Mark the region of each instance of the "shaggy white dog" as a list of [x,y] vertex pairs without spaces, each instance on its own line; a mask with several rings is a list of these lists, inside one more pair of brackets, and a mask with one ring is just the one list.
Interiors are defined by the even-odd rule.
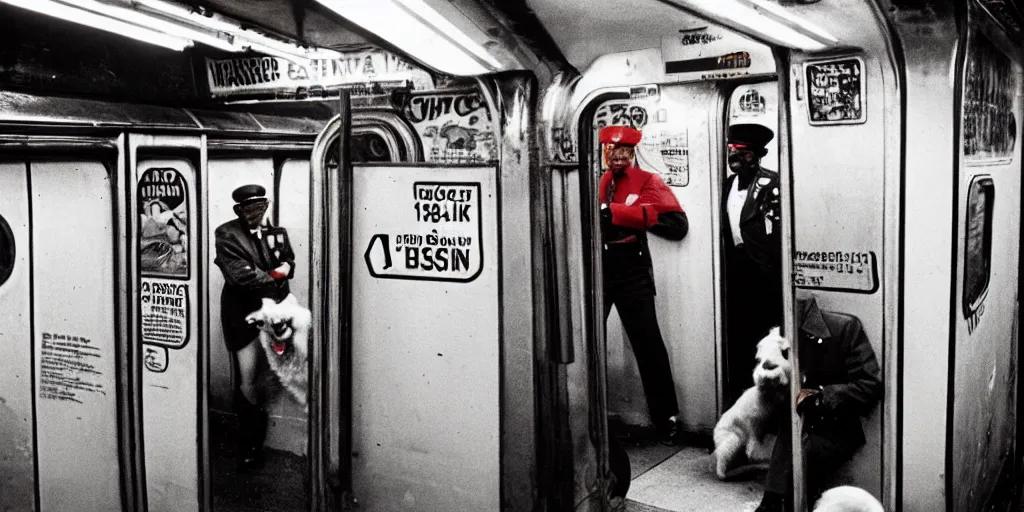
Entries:
[[280,303],[264,298],[262,308],[246,316],[246,321],[260,329],[260,343],[264,350],[271,369],[277,376],[282,385],[300,405],[306,406],[308,374],[307,369],[307,360],[309,337],[311,325],[311,312],[299,304],[293,294],[289,294],[287,298]]
[[[790,344],[781,334],[778,326],[757,344],[756,364],[753,374],[755,386],[745,391],[737,401],[722,417],[716,425],[713,435],[715,447],[716,472],[718,477],[723,480],[765,465],[770,459],[775,440],[775,424],[770,421],[780,405],[785,403],[792,370],[788,357]],[[738,465],[744,454],[749,464]]]
[[851,486],[841,486],[830,489],[823,494],[814,507],[813,512],[885,512],[881,503],[870,493],[860,488]]

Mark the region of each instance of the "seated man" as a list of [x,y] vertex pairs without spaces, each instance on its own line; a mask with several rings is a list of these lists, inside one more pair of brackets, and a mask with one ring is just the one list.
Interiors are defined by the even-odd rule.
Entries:
[[[799,361],[802,372],[802,389],[797,399],[797,412],[803,416],[803,442],[807,498],[811,504],[820,496],[827,479],[866,442],[859,417],[869,414],[882,397],[883,389],[876,357],[858,319],[854,316],[820,310],[812,294],[798,289],[796,298],[799,332]],[[782,421],[767,474],[764,497],[756,512],[783,511],[792,508],[788,503],[792,480],[791,431],[789,421]]]

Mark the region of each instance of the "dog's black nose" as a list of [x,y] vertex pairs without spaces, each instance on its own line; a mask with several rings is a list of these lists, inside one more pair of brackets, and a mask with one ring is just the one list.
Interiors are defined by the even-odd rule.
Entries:
[[778,365],[773,363],[770,361],[764,361],[762,365],[763,369],[768,370],[772,370],[777,369]]

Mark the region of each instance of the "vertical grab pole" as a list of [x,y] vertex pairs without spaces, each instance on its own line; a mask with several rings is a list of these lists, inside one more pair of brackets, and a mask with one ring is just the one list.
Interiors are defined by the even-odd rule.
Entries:
[[[352,437],[352,331],[352,222],[353,174],[349,157],[348,130],[351,125],[351,110],[348,90],[340,92],[340,124],[338,136],[338,168],[331,174],[328,189],[329,251],[329,263],[327,306],[332,315],[331,328],[325,370],[327,375],[328,425],[327,480],[331,487],[336,509],[347,509],[352,493],[352,469],[351,465]],[[333,367],[337,371],[327,371]]]
[[[793,258],[795,242],[794,201],[793,185],[794,179],[791,156],[792,145],[791,132],[790,90],[792,86],[800,87],[800,64],[790,67],[790,60],[788,51],[776,48],[774,52],[776,59],[776,69],[781,71],[778,75],[780,105],[778,125],[779,131],[780,185],[782,196],[781,222],[783,291],[783,328],[785,337],[791,342],[790,357],[792,372],[790,383],[790,408],[793,491],[792,503],[794,512],[806,511],[806,502],[802,440],[802,421],[796,410],[796,401],[802,385],[799,356],[800,352],[800,338],[797,334],[793,280]],[[790,68],[793,77],[786,73]]]
[[[351,260],[351,169],[348,163],[348,145],[347,128],[350,124],[351,114],[347,92],[341,91],[339,114],[330,120],[315,142],[311,158],[310,195],[311,243],[310,270],[311,310],[317,336],[309,348],[309,450],[311,510],[342,510],[344,499],[351,491],[351,397],[341,389],[351,389],[350,310],[351,299],[350,280]],[[328,165],[335,143],[338,148],[338,167],[331,170]]]
[[319,277],[325,275],[326,224],[324,214],[327,200],[325,163],[326,145],[329,141],[332,129],[340,120],[340,116],[335,116],[316,140],[310,161],[311,168],[310,181],[310,266],[309,279],[310,301],[309,308],[312,314],[313,340],[309,347],[308,370],[309,374],[308,389],[308,452],[310,511],[324,510],[324,499],[322,473],[323,466],[320,456],[322,452],[322,420],[321,391],[322,344],[327,340],[325,288]]

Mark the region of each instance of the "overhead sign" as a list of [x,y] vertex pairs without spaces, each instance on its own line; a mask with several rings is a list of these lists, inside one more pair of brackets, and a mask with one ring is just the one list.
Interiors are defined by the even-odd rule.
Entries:
[[317,59],[293,62],[284,58],[268,56],[216,59],[206,58],[206,69],[210,94],[215,97],[261,93],[292,92],[302,89],[364,85],[368,83],[382,83],[403,84],[410,81],[414,90],[433,89],[433,80],[427,72],[414,66],[395,54],[381,50],[368,50],[343,54],[340,59]]
[[367,243],[364,258],[370,275],[376,278],[459,282],[466,283],[475,280],[483,270],[481,183],[462,181],[407,181],[394,184],[398,189],[383,196],[392,198],[393,214],[380,219],[377,224],[378,233],[373,235]]
[[681,81],[713,80],[752,75],[774,74],[775,70],[775,61],[770,48],[722,27],[709,26],[699,29],[684,31],[674,36],[666,36],[662,38],[662,56],[665,66],[665,73],[670,80]]

